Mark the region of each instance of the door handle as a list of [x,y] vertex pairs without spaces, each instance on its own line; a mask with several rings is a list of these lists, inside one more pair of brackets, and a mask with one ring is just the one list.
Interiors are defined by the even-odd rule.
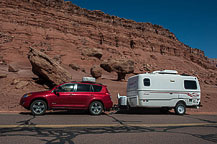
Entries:
[[169,93],[172,94],[174,93]]

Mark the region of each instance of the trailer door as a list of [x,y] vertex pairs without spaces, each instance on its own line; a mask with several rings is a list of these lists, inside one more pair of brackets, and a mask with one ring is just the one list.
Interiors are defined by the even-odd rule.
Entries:
[[175,102],[178,98],[178,94],[177,90],[176,85],[178,82],[179,81],[172,78],[166,77],[159,77],[155,76],[150,79],[150,83],[148,87],[148,80],[144,79],[144,91],[142,92],[140,92],[140,100],[139,98],[140,103],[142,106],[151,107],[170,107],[174,106]]

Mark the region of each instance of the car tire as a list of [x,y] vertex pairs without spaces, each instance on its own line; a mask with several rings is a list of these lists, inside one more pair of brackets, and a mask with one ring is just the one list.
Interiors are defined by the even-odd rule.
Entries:
[[34,101],[33,101],[30,107],[30,109],[33,115],[44,115],[47,109],[47,103],[43,100],[36,100]]
[[186,107],[184,103],[180,102],[175,106],[175,113],[178,115],[184,115],[186,111]]
[[102,113],[103,109],[103,104],[101,102],[97,101],[93,101],[90,105],[89,107],[89,111],[91,115],[100,115]]

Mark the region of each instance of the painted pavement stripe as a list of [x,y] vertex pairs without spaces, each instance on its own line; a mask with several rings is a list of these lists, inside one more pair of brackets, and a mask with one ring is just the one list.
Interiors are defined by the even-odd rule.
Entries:
[[215,123],[188,123],[184,124],[123,124],[125,125],[117,124],[78,124],[62,125],[0,125],[0,128],[61,128],[78,127],[122,127],[126,126],[131,127],[174,127],[183,126],[187,127],[194,126],[200,126],[213,125],[217,126],[217,124]]

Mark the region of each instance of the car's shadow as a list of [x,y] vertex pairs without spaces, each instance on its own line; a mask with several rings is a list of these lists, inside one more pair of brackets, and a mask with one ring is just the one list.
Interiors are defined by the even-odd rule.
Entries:
[[[173,110],[167,111],[162,111],[161,109],[153,108],[137,108],[133,109],[123,109],[115,110],[107,112],[104,112],[100,115],[106,115],[119,114],[140,115],[176,115],[174,111]],[[48,111],[44,114],[47,115],[90,115],[90,113],[86,110],[57,110],[55,111]],[[32,115],[32,113],[30,112],[21,112],[18,114],[25,115]],[[184,114],[187,115],[189,114]]]
[[[90,115],[90,113],[86,110],[58,110],[54,111],[48,111],[43,115]],[[21,112],[18,114],[25,115],[32,115],[32,113],[30,112]],[[100,114],[103,115],[107,115],[104,113]]]

